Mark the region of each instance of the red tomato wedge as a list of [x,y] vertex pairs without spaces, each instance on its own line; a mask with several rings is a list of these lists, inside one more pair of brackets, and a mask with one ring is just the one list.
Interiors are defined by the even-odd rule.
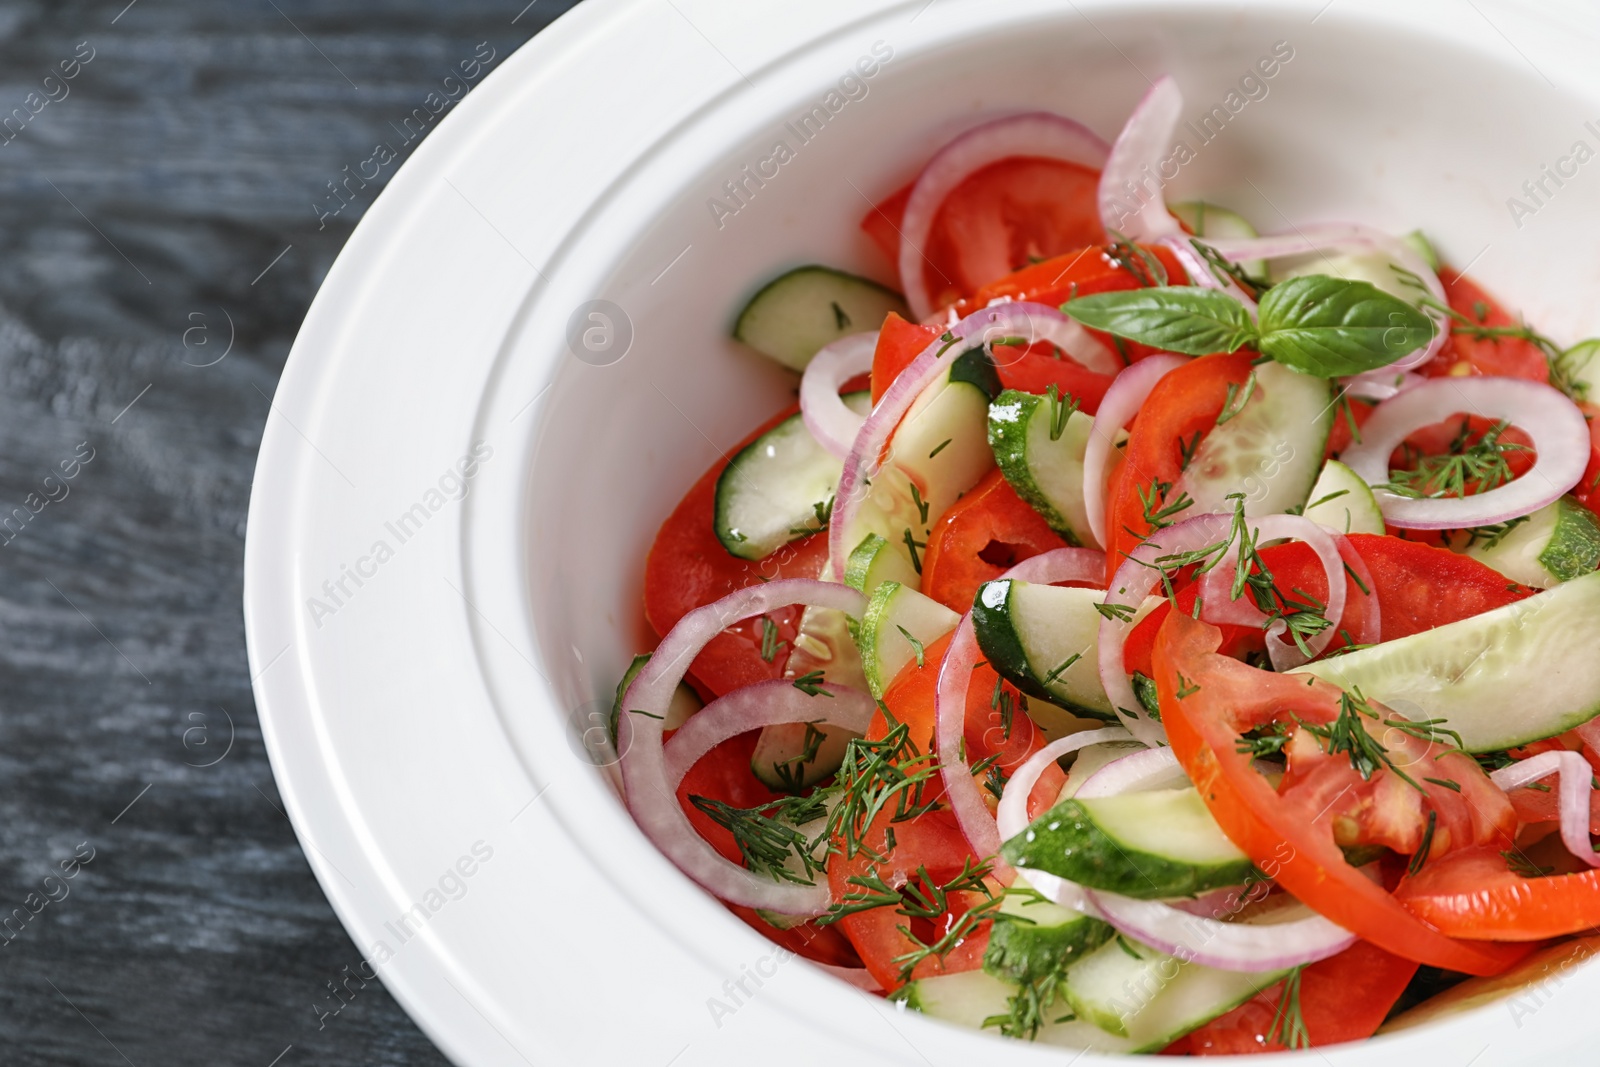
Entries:
[[[1373,1036],[1414,975],[1419,964],[1387,952],[1368,942],[1358,941],[1342,953],[1307,966],[1302,973],[1299,1004],[1309,1043],[1312,1048],[1362,1039]],[[1284,989],[1282,983],[1206,1024],[1166,1050],[1170,1053],[1186,1052],[1193,1055],[1222,1055],[1285,1051],[1286,1044],[1270,1039]]]
[[[1548,361],[1543,351],[1530,341],[1518,338],[1476,338],[1466,334],[1458,324],[1452,331],[1452,336],[1434,360],[1421,369],[1427,376],[1499,376],[1528,379],[1547,383],[1549,378]],[[1514,327],[1522,324],[1480,287],[1463,276],[1447,270],[1440,274],[1450,307],[1473,322],[1486,327]]]
[[[1104,246],[1092,244],[1030,265],[980,287],[970,299],[957,306],[957,314],[967,314],[998,299],[1033,302],[1057,306],[1075,297],[1138,288],[1146,283],[1109,256]],[[1183,284],[1188,275],[1170,249],[1160,246],[1150,246],[1143,249],[1160,262],[1172,284]]]
[[996,578],[1020,561],[1067,544],[1040,515],[1017,495],[998,469],[991,472],[938,519],[929,537],[922,568],[922,592],[959,613],[969,612],[979,585]]
[[1510,870],[1505,857],[1496,849],[1473,849],[1428,862],[1417,876],[1404,880],[1396,890],[1396,898],[1416,916],[1450,937],[1525,942],[1561,936],[1600,926],[1600,870],[1527,878]]
[[1107,584],[1125,559],[1141,544],[1153,529],[1146,516],[1146,500],[1158,503],[1182,475],[1184,450],[1198,433],[1202,437],[1213,428],[1229,397],[1229,386],[1242,387],[1250,374],[1253,355],[1242,352],[1233,354],[1202,356],[1168,373],[1154,387],[1133,422],[1127,446],[1123,451],[1125,465],[1108,500],[1108,523]]
[[[1152,659],[1162,715],[1172,749],[1224,832],[1295,897],[1360,937],[1407,959],[1473,974],[1497,974],[1520,957],[1516,947],[1456,941],[1418,919],[1385,890],[1347,863],[1339,846],[1367,840],[1397,843],[1419,836],[1423,809],[1436,813],[1433,855],[1483,842],[1507,848],[1517,825],[1509,802],[1470,757],[1388,730],[1382,736],[1396,764],[1426,763],[1429,777],[1449,778],[1461,786],[1460,793],[1432,784],[1416,790],[1385,765],[1364,781],[1344,754],[1329,755],[1299,723],[1328,724],[1337,714],[1340,691],[1324,683],[1257,670],[1216,653],[1222,636],[1216,628],[1173,612],[1158,634]],[[1241,733],[1274,722],[1296,731],[1289,747],[1289,769],[1279,790],[1254,769],[1250,755],[1237,750]]]
[[[979,287],[1033,261],[1106,241],[1098,213],[1098,171],[1062,161],[1030,157],[1013,157],[995,162],[975,172],[949,193],[939,209],[922,252],[924,278],[935,307],[943,307],[975,292]],[[901,221],[910,190],[908,185],[874,207],[860,225],[896,266],[899,262]]]
[[912,323],[891,311],[880,330],[871,371],[871,399],[873,404],[877,404],[894,380],[941,333],[937,328]]
[[[828,548],[826,532],[794,541],[757,563],[730,555],[714,534],[715,485],[727,461],[722,458],[700,477],[660,528],[645,563],[645,616],[658,635],[665,635],[684,614],[739,589],[773,578],[817,577],[826,561]],[[763,634],[761,618],[740,622],[715,636],[691,666],[689,681],[704,694],[720,695],[749,684],[782,677],[786,657],[776,655],[770,663],[761,657]],[[770,614],[784,648],[791,648],[803,609],[794,606]],[[793,405],[772,418],[727,453],[731,456],[799,409]]]

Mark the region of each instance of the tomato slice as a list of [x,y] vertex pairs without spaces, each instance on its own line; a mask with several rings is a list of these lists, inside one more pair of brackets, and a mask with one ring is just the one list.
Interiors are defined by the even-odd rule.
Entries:
[[[645,563],[645,616],[658,635],[665,635],[685,613],[755,583],[781,577],[816,578],[826,561],[828,548],[826,532],[791,542],[760,562],[747,561],[729,554],[713,532],[716,482],[728,460],[722,458],[700,477],[660,528]],[[703,694],[721,695],[743,686],[782,677],[786,657],[776,655],[770,663],[762,657],[763,629],[760,617],[732,625],[713,638],[692,664],[688,680]],[[792,647],[803,609],[794,606],[770,613],[784,648]],[[726,453],[732,455],[799,409],[791,405]]]
[[[1110,257],[1104,246],[1098,244],[1072,250],[1023,268],[980,287],[971,298],[956,306],[957,313],[963,315],[998,300],[1029,301],[1055,306],[1075,297],[1138,288],[1147,282]],[[1159,261],[1172,284],[1183,284],[1187,275],[1179,260],[1169,249],[1158,245],[1140,247]]]
[[998,469],[993,471],[944,513],[930,534],[922,565],[922,592],[959,613],[970,611],[978,586],[999,576],[1020,561],[1067,544],[1034,509],[1017,495]]
[[1600,925],[1600,870],[1527,878],[1510,870],[1501,851],[1486,848],[1459,852],[1428,863],[1417,876],[1404,880],[1396,890],[1396,898],[1416,916],[1450,937],[1525,942],[1566,935]]
[[[1310,1045],[1314,1047],[1364,1039],[1375,1033],[1418,969],[1417,963],[1389,953],[1369,942],[1359,941],[1343,952],[1305,967],[1301,977],[1300,1010]],[[1286,1050],[1282,1041],[1270,1041],[1284,988],[1282,983],[1206,1024],[1166,1051],[1205,1055],[1245,1054]]]
[[1582,478],[1576,487],[1571,491],[1571,495],[1591,511],[1600,514],[1600,408],[1591,403],[1586,402],[1578,404],[1587,419],[1591,436],[1591,452],[1589,462]]
[[[1461,792],[1430,784],[1415,790],[1385,764],[1364,780],[1344,754],[1329,755],[1299,723],[1326,724],[1336,719],[1340,691],[1325,683],[1262,671],[1215,653],[1222,637],[1216,628],[1172,612],[1156,638],[1153,663],[1162,716],[1172,749],[1226,835],[1299,900],[1357,935],[1407,959],[1474,974],[1497,974],[1520,956],[1514,947],[1456,941],[1416,918],[1391,895],[1348,863],[1338,845],[1372,841],[1402,845],[1421,837],[1424,810],[1435,813],[1433,855],[1482,843],[1507,848],[1517,827],[1510,803],[1469,756],[1389,730],[1380,737],[1397,766],[1426,766],[1426,776],[1455,781]],[[1274,722],[1294,731],[1288,750],[1289,767],[1278,790],[1254,768],[1250,754],[1237,749],[1242,732]]]
[[898,273],[900,233],[905,208],[914,186],[915,181],[908,183],[874,206],[862,220],[859,226],[883,253],[890,266]]
[[871,397],[873,404],[877,403],[895,379],[941,332],[936,328],[910,322],[891,311],[880,330],[871,368]]
[[1384,535],[1352,534],[1347,538],[1366,563],[1380,602],[1382,639],[1389,641],[1490,611],[1533,595],[1534,589],[1514,583],[1483,563],[1439,547]]
[[[1520,378],[1548,383],[1549,375],[1548,361],[1542,350],[1531,342],[1516,338],[1475,338],[1463,332],[1459,325],[1453,329],[1451,337],[1435,359],[1421,369],[1427,376],[1499,376]],[[1475,323],[1489,327],[1512,327],[1522,325],[1502,305],[1472,281],[1458,274],[1451,278],[1451,271],[1441,273],[1449,306]]]
[[1253,355],[1242,352],[1233,354],[1202,356],[1168,373],[1155,385],[1133,422],[1124,455],[1126,464],[1108,503],[1107,584],[1122,563],[1149,535],[1153,528],[1147,517],[1146,501],[1160,501],[1182,475],[1184,451],[1213,428],[1228,399],[1230,385],[1242,388],[1250,373]]
[[[971,174],[948,195],[936,214],[921,257],[925,282],[935,307],[943,307],[975,292],[981,286],[1033,261],[1106,241],[1098,206],[1098,171],[1060,160],[1020,156],[999,160]],[[901,222],[910,187],[906,187],[873,208],[861,226],[898,266]]]

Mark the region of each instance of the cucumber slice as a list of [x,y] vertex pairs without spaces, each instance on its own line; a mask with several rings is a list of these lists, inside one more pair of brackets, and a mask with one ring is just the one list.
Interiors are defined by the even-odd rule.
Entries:
[[983,584],[973,604],[974,635],[989,665],[1029,696],[1040,698],[1077,715],[1113,722],[1118,718],[1100,683],[1098,669],[1098,636],[1101,617],[1095,606],[1103,602],[1105,591],[1034,584],[1012,579],[1002,579]]
[[1060,420],[1061,402],[1053,404],[1047,396],[1006,389],[990,406],[988,416],[988,440],[998,466],[1017,494],[1043,516],[1052,529],[1072,545],[1098,546],[1090,531],[1084,497],[1084,458],[1094,419],[1078,410]]
[[1311,673],[1345,689],[1359,688],[1365,698],[1381,702],[1412,720],[1439,719],[1461,735],[1464,749],[1474,753],[1497,751],[1563,733],[1600,713],[1600,607],[1600,573],[1591,573],[1519,602],[1434,629],[1306,665],[1291,673]]
[[[1169,209],[1196,237],[1253,238],[1259,236],[1255,227],[1242,216],[1226,208],[1203,201],[1189,201],[1169,205]],[[1257,278],[1265,277],[1267,266],[1264,260],[1241,261],[1239,265],[1247,274]]]
[[1244,492],[1246,515],[1278,514],[1305,505],[1320,470],[1334,414],[1334,399],[1329,382],[1269,361],[1254,368],[1254,388],[1240,410],[1206,435],[1186,469],[1179,485],[1195,502],[1176,517],[1233,511],[1228,495]]
[[[907,1008],[946,1022],[972,1029],[980,1029],[988,1018],[1007,1016],[1011,1010],[1010,1000],[1019,993],[1019,985],[977,970],[921,978],[909,983],[893,996]],[[1071,1019],[1064,1021],[1050,1021],[1041,1027],[1034,1039],[1034,1044],[1109,1053],[1130,1053],[1140,1050],[1132,1041],[1113,1036],[1089,1023]],[[1069,1008],[1059,998],[1045,1010],[1045,1018],[1055,1020],[1071,1014]]]
[[[796,793],[833,774],[841,764],[846,744],[855,734],[832,726],[791,723],[764,727],[751,756],[751,772],[772,790]],[[804,610],[785,668],[786,677],[795,678],[817,671],[829,682],[863,690],[868,688],[853,635],[855,621],[838,610],[809,606]]]
[[[685,684],[679,683],[669,701],[668,709],[662,724],[663,731],[677,730],[696,712],[702,708],[702,702],[696,693]],[[646,653],[635,656],[621,678],[616,688],[608,726],[611,743],[615,745],[618,724],[624,695],[638,674],[649,661],[652,654]]]
[[866,681],[873,698],[881,698],[889,684],[906,664],[914,659],[923,663],[925,647],[956,628],[961,616],[919,592],[892,581],[885,581],[878,586],[868,603],[857,632],[857,642]]
[[1149,790],[1095,799],[1070,798],[1059,803],[1002,846],[1001,855],[1013,865],[1043,871],[1089,887],[1144,900],[1186,896],[1245,882],[1255,870],[1250,860],[1223,833],[1194,788]]
[[1041,981],[1097,948],[1115,935],[1113,928],[1103,920],[1054,904],[1030,888],[1020,874],[1006,894],[996,915],[983,963],[985,972],[1019,983]]
[[910,315],[901,295],[871,280],[819,265],[797,267],[774,279],[754,295],[739,314],[732,333],[736,339],[796,371],[803,371],[817,350],[848,334],[879,329],[890,311],[906,316]]
[[870,534],[880,536],[913,573],[896,580],[911,588],[920,589],[921,555],[934,524],[953,503],[994,467],[993,455],[987,444],[988,403],[1001,391],[998,375],[986,347],[977,347],[950,359],[949,369],[918,394],[890,440],[889,453],[844,532],[844,543],[859,546]]
[[1600,523],[1592,512],[1568,496],[1561,498],[1523,518],[1506,524],[1456,532],[1451,539],[1451,547],[1496,569],[1513,581],[1542,590],[1594,571],[1600,564]]
[[1386,530],[1382,514],[1367,483],[1349,467],[1336,460],[1328,460],[1309,494],[1309,502],[1304,511],[1305,517],[1342,533],[1384,534]]
[[[717,537],[731,554],[749,560],[760,560],[790,541],[824,528],[843,463],[820,446],[805,427],[802,416],[797,413],[751,442],[730,460],[717,481],[713,524]],[[845,406],[863,415],[870,410],[870,392],[860,391],[844,395]]]
[[884,538],[876,534],[868,534],[848,557],[845,569],[845,582],[870,597],[883,582],[892,581],[915,589],[919,583],[918,573],[903,554],[895,552]]
[[1130,1042],[1137,1051],[1154,1051],[1265,990],[1282,978],[1288,971],[1258,974],[1224,971],[1182,961],[1119,936],[1067,969],[1064,995],[1080,1020],[1090,1022]]

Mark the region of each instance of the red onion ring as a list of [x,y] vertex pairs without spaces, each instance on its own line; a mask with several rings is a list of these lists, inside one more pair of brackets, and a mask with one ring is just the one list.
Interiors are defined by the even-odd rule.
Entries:
[[[1076,733],[1056,740],[1035,753],[1012,774],[1004,787],[995,819],[998,834],[1003,841],[1020,834],[1030,822],[1027,809],[1035,786],[1046,768],[1064,755],[1094,744],[1132,740],[1132,735],[1120,727],[1108,727]],[[1085,899],[1080,886],[1045,872],[1023,869],[1028,883],[1045,897],[1064,907],[1075,908]]]
[[[1312,962],[1343,951],[1357,938],[1299,902],[1285,912],[1301,917],[1273,923],[1227,922],[1158,900],[1137,900],[1101,890],[1084,889],[1084,895],[1098,913],[1122,933],[1181,960],[1227,970],[1260,973]],[[1142,789],[1166,787],[1175,779],[1187,781],[1170,748],[1157,748],[1131,753],[1102,767],[1081,786],[1076,795],[1087,798],[1117,795]]]
[[[967,178],[988,165],[1010,157],[1053,158],[1098,170],[1105,164],[1110,147],[1092,131],[1076,122],[1047,112],[1029,112],[986,123],[955,138],[931,158],[918,177],[907,202],[900,229],[899,275],[909,307],[916,319],[925,320],[935,311],[924,273],[924,250],[939,210],[948,195]],[[1000,277],[1011,268],[1007,263],[994,276]]]
[[870,695],[854,688],[828,683],[817,687],[829,696],[819,701],[798,688],[789,680],[770,680],[741,687],[718,698],[693,715],[664,746],[664,774],[668,787],[675,790],[686,773],[716,745],[747,731],[773,725],[818,722],[858,734],[865,734],[877,705]]
[[[665,637],[627,691],[618,727],[618,745],[626,802],[637,824],[665,855],[702,887],[727,902],[793,915],[816,915],[826,910],[832,897],[825,883],[810,886],[776,883],[724,858],[697,834],[667,783],[662,723],[673,693],[697,655],[715,635],[734,622],[797,604],[835,609],[859,617],[865,606],[864,596],[848,586],[806,579],[779,579],[736,592],[684,615]],[[810,715],[818,718],[825,709],[819,706]]]
[[[1442,377],[1416,383],[1377,405],[1362,430],[1361,442],[1345,449],[1340,458],[1369,484],[1387,523],[1409,529],[1456,529],[1504,522],[1530,513],[1561,497],[1581,480],[1591,451],[1589,427],[1581,411],[1562,393],[1547,385],[1527,380],[1496,377]],[[1390,481],[1390,455],[1411,433],[1464,412],[1510,423],[1530,436],[1538,455],[1533,467],[1517,479],[1486,492],[1459,498],[1406,498],[1379,487]]]
[[1012,302],[983,308],[962,319],[929,345],[897,375],[862,425],[843,464],[829,530],[829,573],[842,582],[845,562],[856,545],[849,542],[855,517],[870,496],[870,483],[881,470],[892,434],[923,390],[940,377],[946,369],[945,356],[955,357],[974,343],[990,343],[1008,337],[1036,338],[1035,323],[1063,317],[1058,310],[1028,302]]
[[[1284,514],[1247,518],[1258,543],[1285,539],[1300,540],[1314,551],[1323,565],[1329,589],[1324,614],[1331,624],[1307,640],[1308,656],[1290,639],[1286,639],[1287,625],[1283,620],[1273,621],[1268,632],[1267,650],[1274,669],[1281,672],[1301,665],[1321,654],[1336,635],[1338,621],[1342,618],[1348,593],[1344,559],[1340,544],[1345,538],[1304,517]],[[1229,553],[1219,564],[1207,571],[1201,580],[1202,617],[1209,622],[1223,622],[1241,625],[1261,625],[1266,617],[1249,597],[1231,598],[1231,586],[1237,569],[1235,556]]]
[[1252,316],[1256,314],[1258,306],[1255,300],[1233,280],[1219,281],[1209,264],[1194,250],[1188,234],[1161,238],[1158,243],[1168,248],[1180,262],[1184,268],[1191,285],[1226,292],[1243,305]]
[[1171,788],[1189,784],[1189,780],[1169,746],[1132,752],[1102,766],[1079,787],[1074,795],[1079,798],[1092,799],[1162,788]]
[[846,457],[866,418],[845,405],[839,391],[847,380],[870,371],[877,344],[878,331],[853,334],[839,339],[818,351],[807,366],[800,383],[799,400],[803,421],[813,438],[829,453],[841,459]]
[[1593,786],[1594,770],[1579,753],[1570,751],[1552,751],[1539,754],[1492,772],[1489,776],[1496,786],[1507,792],[1518,787],[1528,785],[1552,774],[1559,775],[1559,795],[1560,834],[1563,843],[1571,854],[1593,867],[1600,867],[1600,854],[1594,850],[1589,837],[1590,815],[1590,796]]
[[1223,922],[1208,916],[1196,915],[1158,900],[1139,900],[1100,890],[1084,890],[1090,902],[1107,922],[1125,935],[1183,961],[1229,971],[1256,973],[1276,971],[1324,959],[1342,952],[1358,938],[1298,901],[1277,914],[1285,917],[1273,922]]
[[[1434,300],[1442,304],[1448,303],[1444,288],[1437,275],[1414,249],[1403,240],[1369,226],[1357,223],[1322,223],[1296,227],[1295,232],[1251,238],[1207,238],[1206,243],[1231,262],[1260,259],[1267,260],[1307,255],[1330,250],[1350,250],[1381,253],[1397,265],[1417,276]],[[1436,326],[1430,344],[1384,367],[1385,372],[1407,371],[1426,364],[1439,352],[1450,335],[1438,312],[1428,312]]]
[[1343,392],[1351,396],[1381,401],[1388,399],[1404,389],[1426,380],[1419,375],[1409,372],[1395,372],[1392,368],[1386,367],[1373,372],[1344,379],[1342,385]]
[[[1183,233],[1180,226],[1167,209],[1159,167],[1171,143],[1183,104],[1183,96],[1174,79],[1169,74],[1156,80],[1130,115],[1103,168],[1098,193],[1101,220],[1108,232],[1117,231],[1134,241],[1148,243]],[[1139,204],[1137,211],[1128,211],[1126,197]],[[1144,195],[1152,183],[1155,191],[1147,200]]]
[[[980,653],[974,635],[972,615],[969,610],[956,629],[939,670],[936,698],[936,747],[947,798],[965,837],[979,858],[996,854],[1001,844],[1000,832],[962,751],[968,690]],[[1001,576],[1032,582],[1097,581],[1104,573],[1104,555],[1089,549],[1061,548],[1024,561]]]
[[1146,357],[1121,371],[1108,389],[1097,410],[1085,451],[1083,489],[1090,532],[1097,546],[1106,545],[1106,470],[1117,433],[1132,421],[1159,380],[1189,360],[1183,356],[1164,354]]

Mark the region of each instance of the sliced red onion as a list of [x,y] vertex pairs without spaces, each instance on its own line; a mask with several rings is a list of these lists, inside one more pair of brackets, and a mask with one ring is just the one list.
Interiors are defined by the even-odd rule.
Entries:
[[1138,900],[1099,890],[1086,890],[1086,896],[1102,917],[1122,934],[1181,960],[1228,971],[1258,973],[1281,970],[1334,956],[1354,943],[1357,937],[1299,902],[1273,912],[1269,921],[1226,922],[1207,916],[1193,914],[1158,900]]
[[799,398],[803,420],[814,439],[831,454],[841,459],[846,456],[866,417],[848,408],[839,394],[846,380],[870,372],[879,334],[874,331],[849,335],[833,342],[818,351],[806,368],[801,380]]
[[1586,751],[1600,758],[1600,717],[1588,721],[1573,729],[1582,742]]
[[[1031,756],[1012,774],[1003,790],[995,819],[999,837],[1003,841],[1020,834],[1029,825],[1028,804],[1035,786],[1046,768],[1065,755],[1093,744],[1132,740],[1132,735],[1120,727],[1107,727],[1077,733],[1055,740]],[[1064,907],[1075,908],[1085,899],[1081,887],[1057,876],[1040,871],[1023,869],[1028,883],[1045,897]]]
[[[778,883],[723,858],[693,828],[667,781],[662,723],[673,693],[699,652],[728,625],[792,605],[822,606],[859,617],[866,604],[862,594],[848,586],[806,579],[780,579],[738,591],[684,615],[665,637],[627,691],[618,727],[618,746],[625,794],[629,810],[642,830],[681,870],[707,890],[728,902],[790,915],[819,915],[831,902],[826,883],[808,886]],[[829,698],[818,697],[813,717],[820,717]]]
[[[1302,665],[1322,652],[1337,634],[1338,621],[1342,618],[1348,593],[1344,557],[1339,542],[1346,540],[1310,519],[1292,515],[1269,515],[1247,518],[1258,544],[1284,539],[1303,541],[1315,552],[1323,566],[1329,590],[1323,614],[1332,624],[1306,640],[1309,656],[1290,638],[1285,637],[1288,625],[1281,619],[1273,622],[1268,630],[1267,650],[1274,669],[1281,672]],[[1231,588],[1236,572],[1236,554],[1230,553],[1216,566],[1207,571],[1201,580],[1202,617],[1213,623],[1223,622],[1241,625],[1261,625],[1267,618],[1247,595],[1232,600]]]
[[720,697],[692,716],[664,746],[664,775],[668,786],[674,790],[694,764],[720,743],[748,731],[774,725],[809,723],[833,726],[855,734],[865,734],[877,705],[868,693],[846,686],[823,684],[817,687],[827,697],[813,697],[787,680],[773,680],[744,686]]
[[1084,462],[1083,490],[1090,531],[1097,545],[1104,547],[1107,542],[1106,534],[1105,495],[1108,462],[1117,434],[1133,420],[1158,381],[1168,373],[1189,361],[1183,356],[1163,354],[1146,357],[1121,371],[1108,389],[1098,408],[1086,448]]
[[[1021,157],[1056,159],[1098,170],[1105,164],[1110,147],[1094,133],[1077,122],[1046,112],[1029,112],[986,123],[955,138],[929,160],[913,186],[900,227],[899,273],[908,304],[916,320],[925,320],[935,311],[923,271],[928,238],[939,210],[948,195],[972,174],[1004,158]],[[996,279],[1013,269],[1002,252],[990,269]]]
[[[1124,365],[1114,352],[1081,325],[1061,312],[1058,308],[1033,302],[1014,301],[1010,305],[1013,311],[1026,314],[1031,331],[1025,335],[1030,343],[1046,340],[1083,367],[1101,374],[1115,375]],[[1000,346],[990,348],[997,366],[1006,366],[1020,357],[1011,354],[1024,352],[1024,346]]]
[[[1415,250],[1403,240],[1375,228],[1360,223],[1324,223],[1301,226],[1289,233],[1251,238],[1206,238],[1205,242],[1230,261],[1267,260],[1308,255],[1326,251],[1378,252],[1418,278],[1436,302],[1447,304],[1444,288],[1437,275]],[[1383,368],[1389,372],[1412,370],[1432,360],[1450,336],[1439,314],[1430,310],[1428,314],[1435,324],[1434,336],[1428,345]]]
[[[963,752],[966,705],[971,676],[981,656],[974,635],[972,616],[969,610],[956,629],[940,666],[936,697],[936,745],[948,801],[969,844],[979,858],[995,855],[1001,843],[1001,834]],[[1103,576],[1104,556],[1089,549],[1062,548],[1023,561],[1001,577],[1039,583],[1094,581]]]
[[1198,287],[1221,290],[1232,296],[1244,306],[1253,317],[1257,310],[1257,302],[1233,280],[1220,281],[1207,262],[1196,252],[1187,233],[1163,238],[1158,243],[1168,248],[1183,265],[1191,285]]
[[1590,839],[1590,796],[1593,786],[1594,770],[1580,753],[1569,751],[1552,751],[1538,754],[1491,773],[1490,777],[1494,784],[1506,792],[1538,781],[1552,774],[1559,775],[1558,805],[1560,820],[1560,835],[1569,852],[1592,867],[1600,867],[1600,854],[1595,851]]
[[[1418,382],[1377,405],[1362,429],[1361,441],[1348,447],[1339,457],[1369,484],[1387,523],[1409,529],[1456,529],[1505,522],[1528,514],[1560,498],[1581,480],[1591,451],[1589,428],[1581,411],[1562,393],[1547,385],[1527,380],[1496,377],[1440,377]],[[1530,436],[1538,456],[1532,468],[1515,480],[1485,492],[1458,498],[1407,498],[1380,487],[1391,481],[1389,462],[1392,452],[1413,432],[1463,413],[1506,421]]]
[[1381,401],[1393,396],[1402,390],[1426,380],[1419,375],[1409,372],[1395,372],[1391,367],[1385,367],[1373,372],[1344,379],[1342,383],[1342,391],[1350,396]]
[[1079,798],[1090,799],[1163,788],[1172,788],[1190,783],[1171,748],[1161,747],[1133,752],[1107,763],[1081,784],[1074,795]]
[[1101,218],[1106,230],[1120,232],[1133,241],[1148,243],[1183,232],[1168,210],[1163,191],[1165,182],[1158,171],[1168,152],[1183,104],[1183,95],[1171,75],[1158,78],[1132,112],[1115,143],[1102,171],[1098,196]]
[[932,342],[898,374],[863,423],[844,462],[829,529],[830,574],[842,582],[845,562],[856,544],[847,543],[856,515],[870,495],[870,481],[878,474],[894,430],[925,388],[946,371],[945,358],[953,359],[970,347],[1012,337],[1037,338],[1036,323],[1062,317],[1058,310],[1023,301],[985,307],[960,320]]

